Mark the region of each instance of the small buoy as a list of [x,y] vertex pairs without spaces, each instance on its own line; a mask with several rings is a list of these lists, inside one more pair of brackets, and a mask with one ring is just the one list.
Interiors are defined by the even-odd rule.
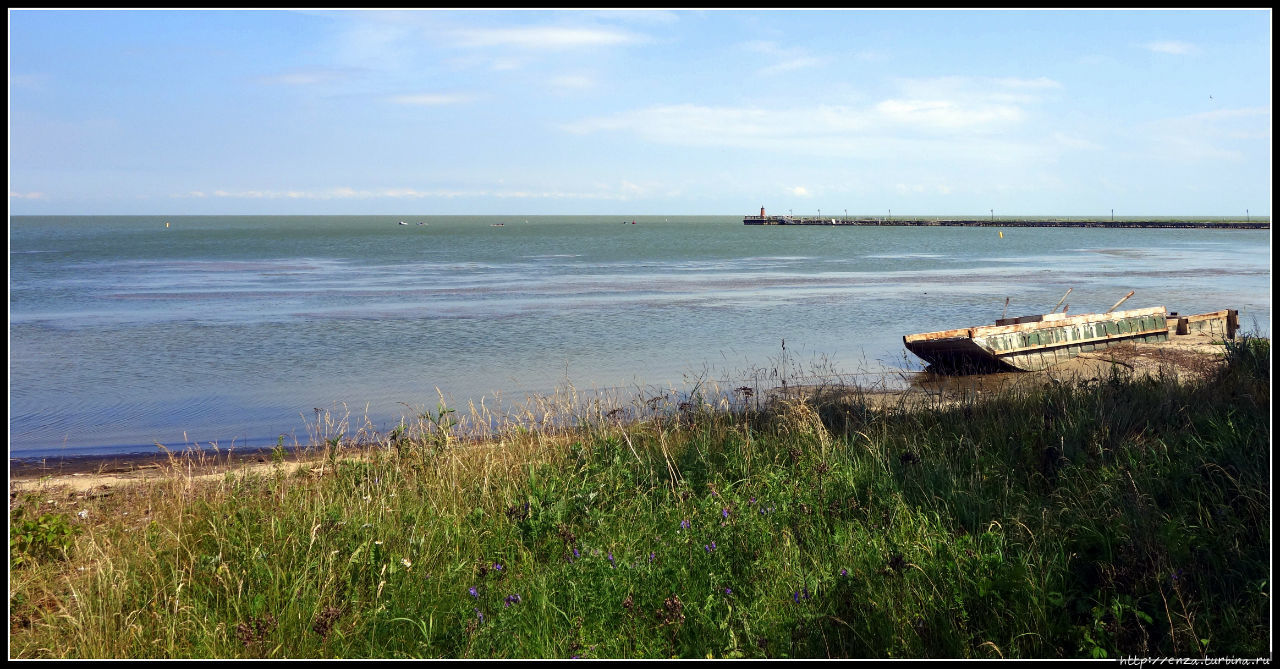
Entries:
[[169,221],[168,223],[166,220],[165,225],[165,227],[168,228],[170,227]]
[[999,238],[1003,239],[1003,232],[1001,231],[999,231]]

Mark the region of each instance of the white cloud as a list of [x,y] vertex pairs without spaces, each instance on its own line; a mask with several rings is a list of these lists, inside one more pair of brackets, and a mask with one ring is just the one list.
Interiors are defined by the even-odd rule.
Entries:
[[643,37],[630,33],[605,29],[540,26],[529,27],[457,30],[454,34],[462,47],[513,47],[538,50],[548,50],[633,44],[644,41]]
[[1060,83],[1046,77],[1030,79],[1011,77],[983,77],[946,76],[929,78],[901,78],[893,81],[904,97],[929,100],[941,99],[967,103],[972,105],[997,103],[1023,105],[1035,104],[1041,101],[1046,93],[1063,88]]
[[829,58],[822,58],[811,56],[806,49],[792,47],[788,48],[780,47],[776,43],[768,41],[752,41],[741,45],[744,49],[768,56],[777,61],[772,64],[759,69],[758,74],[767,76],[802,69],[819,66],[829,62]]
[[1271,138],[1271,110],[1269,106],[1217,110],[1156,120],[1140,126],[1136,129],[1135,138],[1143,143],[1149,153],[1171,161],[1197,162],[1208,160],[1237,161],[1261,146],[1269,146]]
[[587,119],[563,126],[566,131],[581,134],[606,131],[632,133],[656,143],[689,146],[721,146],[770,150],[794,154],[816,153],[825,155],[881,153],[894,147],[902,149],[916,139],[988,135],[997,130],[1007,136],[1010,125],[1022,120],[1026,115],[1020,107],[959,100],[890,99],[865,108],[822,105],[789,108],[713,107],[688,104],[658,106]]
[[811,194],[807,188],[803,186],[796,186],[786,189],[788,193],[798,197],[809,197]]
[[761,69],[759,73],[763,75],[772,75],[817,66],[824,64],[828,60],[814,57],[798,57],[783,61]]
[[1185,55],[1197,52],[1198,48],[1194,45],[1189,43],[1177,41],[1158,41],[1146,43],[1140,46],[1152,52],[1179,55]]
[[439,106],[471,102],[475,99],[475,95],[456,93],[425,93],[421,94],[398,95],[387,98],[392,103],[417,106]]
[[883,62],[889,60],[889,56],[884,52],[876,50],[863,50],[853,54],[853,59],[862,62]]
[[259,82],[269,85],[308,86],[342,81],[350,78],[352,71],[340,69],[316,69],[312,70],[297,70],[258,78]]
[[1067,135],[1060,132],[1055,132],[1051,134],[1051,139],[1060,146],[1066,148],[1071,149],[1095,151],[1104,149],[1103,145],[1081,138]]
[[[1024,166],[1051,163],[1067,152],[1096,150],[1102,148],[1089,140],[1037,128],[1040,105],[1065,87],[1049,77],[951,77],[893,79],[894,94],[852,105],[718,106],[687,104],[660,105],[581,119],[560,127],[570,134],[625,133],[653,143],[687,148],[708,147],[741,149],[775,154],[856,160],[913,161],[972,160],[979,155],[988,168],[997,164]],[[777,47],[762,41],[742,46],[758,52],[769,52]],[[947,183],[944,176],[934,183]]]
[[587,89],[595,86],[595,82],[592,78],[582,75],[562,75],[553,77],[549,81],[550,85],[556,88],[565,89]]
[[948,100],[886,100],[876,105],[875,109],[887,120],[891,122],[913,125],[921,128],[956,129],[972,128],[998,123],[1016,122],[1023,119],[1022,109],[1007,105],[993,105],[965,104]]

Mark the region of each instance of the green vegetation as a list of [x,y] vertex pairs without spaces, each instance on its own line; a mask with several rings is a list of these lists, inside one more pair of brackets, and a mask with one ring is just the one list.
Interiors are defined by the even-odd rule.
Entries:
[[206,483],[178,474],[162,483],[124,487],[84,500],[30,494],[11,499],[11,525],[71,502],[85,512],[68,521],[82,532],[32,535],[11,567],[11,657],[973,657],[1266,656],[1270,649],[1269,341],[1250,339],[1227,346],[1227,364],[1203,382],[1124,377],[1011,391],[982,401],[869,409],[857,396],[781,404],[762,412],[737,403],[653,398],[628,408],[582,410],[573,430],[541,413],[478,442],[459,439],[455,412],[442,406],[356,450],[345,426],[318,415],[311,463],[295,469],[281,456],[262,473],[234,472]]

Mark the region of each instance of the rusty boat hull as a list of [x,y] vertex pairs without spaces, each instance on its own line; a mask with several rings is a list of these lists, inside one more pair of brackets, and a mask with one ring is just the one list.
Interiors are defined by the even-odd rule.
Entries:
[[1060,313],[1002,319],[995,324],[903,336],[904,344],[908,350],[937,369],[947,371],[1039,371],[1083,353],[1102,349],[1123,343],[1168,341],[1171,336],[1206,333],[1229,339],[1234,337],[1238,326],[1238,311],[1228,310],[1185,316],[1167,312],[1164,306],[1103,313],[1069,315]]

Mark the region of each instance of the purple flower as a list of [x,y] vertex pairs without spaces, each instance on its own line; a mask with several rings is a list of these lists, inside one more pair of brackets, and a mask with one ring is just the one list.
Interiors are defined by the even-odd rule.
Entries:
[[733,593],[732,592],[731,588],[727,587],[723,589],[726,595],[730,595]]
[[690,521],[687,519],[681,521],[681,528],[684,529],[688,529],[691,525]]
[[649,560],[650,562],[654,561],[655,557],[656,557],[655,553],[651,552],[649,555]]
[[800,595],[801,594],[797,591],[793,593],[793,600],[795,603],[799,603]]
[[612,552],[608,552],[607,558],[611,565],[611,567],[614,567],[614,558]]
[[504,600],[504,608],[521,602],[521,597],[518,593],[507,596]]
[[476,608],[472,610],[474,610],[477,616],[477,619],[481,622],[483,622],[484,618],[484,616],[482,612],[477,608]]
[[756,502],[756,498],[755,497],[751,497],[749,501],[749,504],[753,504]]
[[840,576],[845,577],[843,576],[847,576],[847,570],[843,568],[840,571]]
[[476,588],[474,587],[470,587],[469,590],[469,594],[475,598],[478,598],[478,593]]
[[494,563],[492,568],[496,571],[502,571],[503,567],[504,566],[500,563]]
[[729,517],[730,513],[728,509],[729,508],[723,508],[722,511],[722,517],[727,519]]

